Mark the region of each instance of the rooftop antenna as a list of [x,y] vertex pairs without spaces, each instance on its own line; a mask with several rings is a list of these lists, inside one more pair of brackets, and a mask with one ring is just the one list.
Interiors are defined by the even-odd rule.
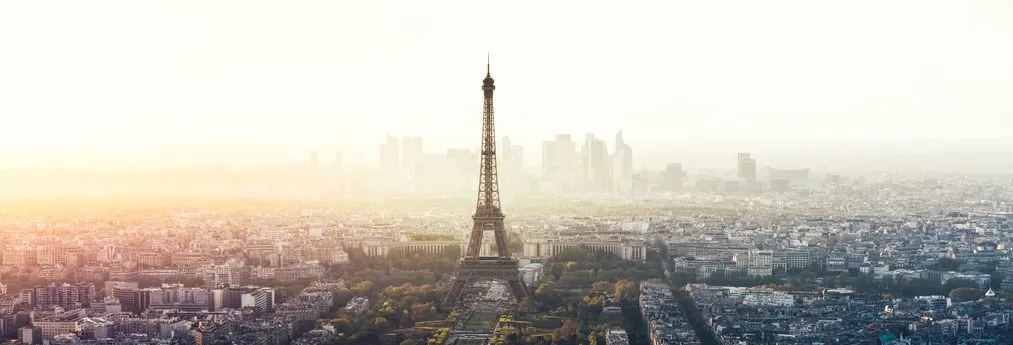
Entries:
[[490,55],[487,51],[487,76],[491,76],[490,59]]

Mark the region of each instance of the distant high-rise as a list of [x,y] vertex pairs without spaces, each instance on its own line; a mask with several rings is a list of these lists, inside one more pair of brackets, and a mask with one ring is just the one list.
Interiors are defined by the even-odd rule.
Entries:
[[662,183],[666,189],[674,191],[681,191],[684,186],[684,182],[685,174],[680,163],[671,163],[667,165],[663,174]]
[[609,190],[611,185],[611,170],[608,151],[606,143],[602,140],[596,138],[589,133],[585,138],[585,144],[582,150],[583,166],[582,168],[585,181],[593,191],[602,191]]
[[543,142],[542,161],[542,166],[543,178],[552,185],[553,189],[559,191],[570,190],[573,183],[580,175],[578,171],[579,164],[576,149],[576,144],[569,134],[557,134],[554,140]]
[[613,190],[620,192],[632,192],[633,179],[632,148],[624,141],[621,130],[616,133],[616,147],[612,159],[613,166],[612,173],[613,181],[612,186]]
[[501,166],[506,166],[511,157],[511,141],[508,136],[504,136],[501,140],[500,145],[502,148],[499,152],[501,156],[499,157],[501,162]]
[[417,188],[418,175],[418,168],[423,156],[423,142],[421,137],[403,137],[401,141],[401,170],[406,178],[409,187],[413,189]]
[[511,154],[512,167],[511,172],[512,176],[511,179],[513,182],[512,187],[520,192],[519,184],[520,185],[524,175],[524,148],[520,145],[512,145],[510,150]]
[[807,184],[809,179],[809,169],[783,169],[769,168],[768,175],[770,181],[771,189],[775,191],[785,191],[789,190],[793,187],[803,186]]
[[318,163],[318,154],[316,150],[311,150],[309,156],[309,164],[315,167]]
[[523,147],[519,145],[512,145],[511,139],[505,135],[501,140],[500,161],[500,181],[506,185],[514,188],[519,184],[523,171]]
[[748,182],[756,182],[756,161],[752,157],[750,153],[737,153],[737,176],[742,179]]
[[397,138],[389,134],[388,133],[385,143],[380,145],[380,167],[384,174],[388,176],[395,176],[399,170],[399,150]]
[[593,134],[587,133],[589,134],[585,134],[583,146],[581,147],[580,154],[581,173],[585,183],[589,183],[593,180],[592,176],[593,174],[593,170],[591,167],[590,149],[592,145],[592,142],[596,140]]
[[447,149],[445,159],[444,174],[441,178],[441,182],[448,190],[455,191],[470,191],[475,187],[472,179],[475,175],[475,168],[480,162],[480,157],[478,152],[465,149]]

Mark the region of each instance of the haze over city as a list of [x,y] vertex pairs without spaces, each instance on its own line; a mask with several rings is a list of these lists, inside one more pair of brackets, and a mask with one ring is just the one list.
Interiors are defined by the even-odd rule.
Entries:
[[[1007,138],[1013,106],[1005,97],[1013,93],[1013,49],[1006,43],[1013,39],[1009,2],[862,1],[837,4],[807,1],[642,2],[623,6],[598,2],[498,3],[455,1],[427,4],[405,1],[271,3],[267,2],[113,2],[51,4],[29,2],[4,4],[0,16],[0,40],[8,53],[0,57],[0,112],[4,118],[0,142],[4,167],[73,167],[95,160],[106,166],[253,164],[304,161],[308,150],[343,151],[347,161],[372,158],[385,133],[425,137],[427,151],[475,147],[474,129],[478,124],[472,81],[482,70],[488,52],[500,84],[497,132],[530,149],[526,163],[537,167],[539,143],[558,133],[592,133],[608,138],[621,128],[637,153],[634,166],[656,169],[671,161],[713,168],[735,151],[759,152],[797,166],[814,164],[791,156],[805,147],[918,147],[921,142],[893,143],[908,140]],[[979,149],[986,145],[943,142],[935,147]]]
[[7,345],[824,345],[1013,345],[1013,78],[1013,2],[1003,1],[541,1],[0,1],[0,343]]

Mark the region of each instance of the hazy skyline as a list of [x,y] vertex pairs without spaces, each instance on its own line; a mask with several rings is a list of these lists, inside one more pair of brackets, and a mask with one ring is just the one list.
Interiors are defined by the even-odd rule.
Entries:
[[1013,15],[1010,1],[859,1],[840,3],[817,1],[658,1],[616,5],[604,2],[420,2],[402,1],[274,3],[268,2],[67,2],[9,2],[0,4],[0,101],[0,150],[14,153],[44,150],[115,152],[252,152],[263,149],[304,157],[315,148],[326,162],[332,149],[342,149],[349,158],[364,150],[373,153],[385,134],[426,136],[427,151],[478,147],[481,112],[481,81],[487,52],[492,53],[492,72],[496,80],[497,132],[528,148],[528,162],[538,155],[539,143],[557,133],[594,133],[609,141],[620,128],[635,151],[683,152],[677,143],[703,139],[729,151],[758,151],[742,141],[941,139],[1004,137],[1013,123]]

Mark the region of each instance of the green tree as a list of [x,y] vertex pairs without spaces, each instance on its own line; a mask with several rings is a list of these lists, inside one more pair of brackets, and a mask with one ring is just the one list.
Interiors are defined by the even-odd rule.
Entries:
[[599,281],[592,284],[592,291],[597,293],[606,294],[614,291],[614,285],[607,281]]
[[372,281],[367,280],[363,280],[353,286],[350,290],[353,294],[360,295],[367,295],[372,293],[374,285]]
[[349,333],[352,329],[352,323],[348,319],[344,318],[339,318],[331,321],[328,323],[334,326],[336,333],[340,334],[345,333]]
[[932,265],[929,268],[936,270],[943,271],[958,271],[961,264],[960,260],[944,257],[940,258]]
[[614,292],[613,297],[620,300],[633,300],[636,295],[637,290],[636,283],[629,280],[624,279],[616,282],[614,286]]
[[977,300],[983,298],[987,290],[976,288],[969,288],[965,287],[963,288],[955,288],[949,292],[948,296],[955,299],[966,300]]
[[566,319],[563,323],[561,327],[553,331],[552,337],[555,342],[565,341],[563,340],[573,341],[577,333],[578,329],[576,324],[573,319]]
[[972,280],[960,278],[954,278],[946,281],[944,285],[944,290],[948,292],[956,289],[965,288],[969,288],[976,289],[980,287],[978,283]]
[[543,283],[535,290],[534,297],[535,301],[542,304],[547,309],[554,309],[562,305],[563,301],[551,284]]

